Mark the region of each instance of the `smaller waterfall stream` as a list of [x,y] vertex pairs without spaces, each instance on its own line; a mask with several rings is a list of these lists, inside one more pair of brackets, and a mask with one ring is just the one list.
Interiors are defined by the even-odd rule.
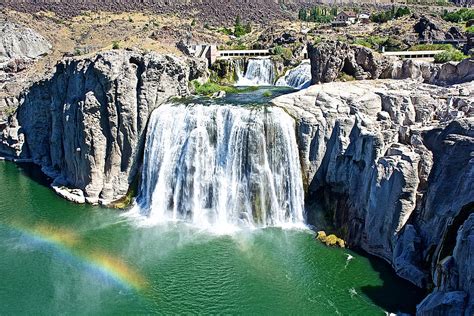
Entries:
[[170,220],[185,220],[204,228],[247,226],[284,226],[303,223],[303,202],[304,197],[301,172],[293,119],[281,109],[268,107],[250,108],[228,105],[204,104],[180,105],[167,104],[161,106],[153,112],[150,119],[145,150],[141,190],[137,200],[139,213],[146,216],[151,222],[160,222]]
[[238,82],[235,84],[238,86],[270,86],[274,84],[276,76],[275,66],[272,60],[268,58],[262,58],[258,59],[249,59],[248,62],[247,69],[243,75],[243,71],[240,71]]
[[296,89],[303,89],[308,87],[311,83],[311,66],[310,62],[305,60],[301,64],[294,68],[290,70],[282,77],[276,82],[276,86],[287,86],[292,87]]

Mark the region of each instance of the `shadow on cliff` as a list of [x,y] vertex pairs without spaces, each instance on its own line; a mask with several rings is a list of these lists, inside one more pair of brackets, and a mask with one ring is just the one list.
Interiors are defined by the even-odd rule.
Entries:
[[41,167],[33,163],[17,163],[16,165],[17,169],[21,172],[21,174],[29,178],[35,182],[39,184],[48,188],[52,188],[50,186],[53,180],[47,176],[41,171]]
[[406,313],[415,314],[416,310],[416,305],[420,303],[426,295],[426,291],[419,288],[407,281],[397,276],[391,266],[381,259],[359,250],[355,251],[368,258],[373,269],[379,273],[379,277],[383,281],[383,285],[377,286],[372,286],[370,285],[362,287],[362,292],[376,305],[380,306],[386,311],[392,313]]

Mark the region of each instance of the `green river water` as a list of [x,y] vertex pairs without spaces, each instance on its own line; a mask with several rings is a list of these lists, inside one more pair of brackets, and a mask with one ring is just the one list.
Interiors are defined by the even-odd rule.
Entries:
[[307,230],[265,229],[239,232],[232,235],[212,235],[181,223],[150,227],[141,227],[115,210],[72,204],[56,196],[33,168],[0,161],[0,315],[109,314],[148,314],[152,313],[243,314],[382,315],[386,312],[412,311],[421,294],[405,282],[397,278],[386,264],[345,249],[328,248],[315,241],[313,232]]

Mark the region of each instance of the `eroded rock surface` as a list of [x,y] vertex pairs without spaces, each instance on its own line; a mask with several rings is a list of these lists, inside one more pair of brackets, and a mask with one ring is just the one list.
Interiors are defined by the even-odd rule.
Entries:
[[51,50],[51,44],[46,39],[31,29],[14,24],[10,22],[0,22],[0,62],[6,62],[12,59],[34,59],[46,54]]
[[312,67],[312,84],[334,82],[344,74],[351,76],[356,80],[373,79],[415,79],[420,82],[435,84],[452,85],[467,82],[474,80],[474,58],[466,59],[461,62],[451,62],[441,65],[437,65],[422,61],[416,61],[408,59],[402,60],[393,59],[382,55],[367,48],[336,41],[329,41],[316,44],[308,44],[308,52]]
[[64,196],[72,200],[91,203],[108,202],[124,195],[137,172],[143,135],[151,111],[172,96],[185,96],[189,94],[189,81],[203,75],[204,67],[199,67],[199,61],[178,58],[166,55],[149,54],[127,51],[112,51],[87,59],[68,59],[58,64],[54,73],[48,78],[35,84],[22,94],[19,100],[19,107],[0,137],[0,149],[4,154],[21,158],[30,158],[36,163],[42,166],[43,171],[55,179],[53,185],[58,193],[65,192]]
[[[472,288],[472,263],[467,262],[474,254],[470,240],[472,234],[465,224],[459,233],[457,242],[448,240],[445,236],[456,236],[460,224],[450,224],[453,220],[460,223],[461,214],[474,212],[473,206],[465,207],[474,200],[474,116],[472,110],[474,103],[474,82],[446,87],[423,84],[413,80],[375,80],[346,83],[339,82],[312,86],[297,93],[276,98],[274,102],[295,118],[304,176],[306,180],[308,200],[319,201],[333,216],[334,225],[342,236],[350,245],[359,247],[390,262],[399,275],[423,288],[436,281],[436,267],[450,255],[459,265],[455,273],[445,274],[451,287],[439,289],[435,299],[451,303],[435,301],[421,305],[420,311],[442,308],[463,297],[472,305],[474,293]],[[447,291],[456,293],[448,297],[441,294]],[[312,210],[308,210],[308,220],[312,217]]]

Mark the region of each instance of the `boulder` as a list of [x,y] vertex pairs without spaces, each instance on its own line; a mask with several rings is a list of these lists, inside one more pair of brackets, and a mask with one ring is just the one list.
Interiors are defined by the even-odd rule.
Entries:
[[433,21],[426,16],[422,16],[419,20],[414,26],[414,30],[418,35],[419,39],[425,41],[441,40],[445,39],[445,34],[441,28]]
[[51,47],[50,43],[42,36],[31,29],[8,22],[0,22],[0,62],[5,62],[11,59],[34,59],[42,56],[46,54],[50,51]]

